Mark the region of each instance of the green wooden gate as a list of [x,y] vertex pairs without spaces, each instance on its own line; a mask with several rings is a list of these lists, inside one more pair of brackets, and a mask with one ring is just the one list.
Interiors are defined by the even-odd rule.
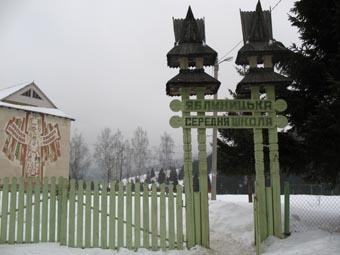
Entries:
[[57,242],[63,245],[82,248],[99,247],[105,249],[118,249],[122,247],[135,250],[142,248],[155,250],[182,249],[186,246],[183,210],[182,186],[164,185],[157,187],[156,185],[124,183],[87,182],[71,180],[51,178],[50,180],[45,177],[42,184],[39,178],[35,179],[14,178],[10,180],[5,178],[2,185],[1,202],[0,243],[7,243],[11,244],[18,243]]

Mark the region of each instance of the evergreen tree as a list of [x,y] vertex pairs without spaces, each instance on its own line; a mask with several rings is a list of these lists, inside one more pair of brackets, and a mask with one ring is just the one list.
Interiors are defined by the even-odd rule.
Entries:
[[153,167],[151,170],[150,176],[151,178],[155,177],[155,173]]
[[183,180],[184,178],[184,166],[182,166],[178,174],[178,180]]
[[166,175],[162,167],[161,169],[158,176],[158,183],[160,184],[165,183],[166,177]]
[[178,184],[178,177],[177,172],[175,168],[172,168],[170,172],[169,181],[171,184],[176,185]]
[[[301,161],[305,164],[300,172],[313,181],[339,183],[340,179],[339,173],[340,157],[338,156],[340,149],[340,37],[340,1],[301,0],[296,2],[290,17],[292,24],[298,28],[302,42],[301,47],[293,46],[292,53],[283,58],[280,66],[283,72],[295,80],[289,89],[281,91],[281,95],[288,103],[287,115],[292,128],[285,136],[292,138],[297,149],[300,153],[289,159],[294,162]],[[295,149],[291,146],[286,146],[290,148]]]

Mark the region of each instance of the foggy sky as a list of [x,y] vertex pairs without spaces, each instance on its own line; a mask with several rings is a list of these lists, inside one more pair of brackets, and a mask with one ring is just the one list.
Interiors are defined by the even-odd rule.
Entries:
[[[127,140],[131,138],[135,129],[140,125],[148,134],[151,147],[159,146],[160,137],[165,131],[173,136],[176,144],[176,156],[182,153],[182,138],[181,129],[172,129],[169,124],[170,117],[178,114],[169,110],[169,104],[172,99],[165,94],[165,83],[178,73],[178,69],[167,68],[166,54],[173,46],[174,40],[172,18],[184,18],[190,4],[196,18],[205,18],[207,44],[218,52],[219,57],[223,56],[242,40],[242,35],[239,11],[254,11],[258,0],[143,0],[127,0],[121,1],[104,0],[0,0],[0,89],[24,82],[34,81],[61,110],[76,119],[72,124],[72,130],[76,129],[84,135],[88,144],[93,146],[100,131],[107,126],[114,131],[120,129]],[[282,0],[272,13],[273,29],[274,38],[284,43],[286,47],[298,42],[297,30],[293,28],[288,20],[288,12],[293,6],[294,0]],[[219,79],[222,83],[219,92],[219,98],[229,97],[228,89],[234,90],[241,77],[237,74],[234,62],[240,45],[228,55],[233,57],[233,62],[225,62],[220,65]],[[261,0],[264,11],[274,6],[280,0]],[[206,72],[212,76],[212,68],[205,68]]]

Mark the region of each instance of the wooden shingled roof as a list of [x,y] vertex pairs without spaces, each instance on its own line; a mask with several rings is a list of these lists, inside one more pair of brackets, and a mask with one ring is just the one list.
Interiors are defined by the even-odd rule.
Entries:
[[185,19],[173,19],[174,30],[175,40],[174,47],[168,52],[167,57],[167,63],[169,67],[175,68],[179,68],[179,58],[183,57],[187,57],[189,62],[189,66],[192,67],[196,66],[195,58],[199,57],[203,57],[203,66],[209,66],[214,65],[215,61],[217,57],[217,52],[210,47],[205,43],[205,30],[204,19],[195,19],[190,7],[190,5]]
[[167,82],[166,87],[166,91],[167,95],[172,96],[180,96],[180,88],[190,88],[194,89],[189,93],[192,95],[196,94],[196,88],[201,87],[205,87],[205,94],[210,95],[216,94],[220,86],[220,82],[214,78],[209,75],[205,73],[203,69],[187,69],[183,70],[180,70],[180,73]]
[[264,86],[266,85],[285,86],[289,85],[292,81],[293,80],[280,74],[274,72],[272,68],[251,68],[247,74],[245,76],[238,84],[236,89],[236,93],[239,94],[246,93],[250,91],[250,87],[253,85],[260,85]]
[[259,58],[258,63],[262,63],[262,55],[273,55],[273,62],[276,63],[279,58],[280,54],[286,53],[289,50],[280,42],[276,41],[273,37],[272,29],[271,12],[269,11],[263,11],[259,0],[256,7],[256,11],[252,12],[240,12],[241,18],[243,37],[244,45],[239,51],[235,63],[239,65],[248,65],[248,57],[253,56],[258,56]]

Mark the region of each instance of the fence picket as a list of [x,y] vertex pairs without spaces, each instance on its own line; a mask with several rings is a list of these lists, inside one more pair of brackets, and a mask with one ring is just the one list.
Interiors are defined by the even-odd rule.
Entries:
[[91,225],[92,227],[91,220],[91,181],[87,181],[86,183],[86,187],[85,210],[85,225],[84,229],[85,233],[85,248],[90,248],[91,246],[91,231],[92,233]]
[[33,189],[32,184],[32,178],[28,178],[27,180],[28,182],[27,186],[26,201],[26,213],[25,217],[26,221],[25,236],[25,243],[31,243],[32,241],[32,194]]
[[47,177],[46,176],[43,180],[43,192],[42,211],[42,217],[41,236],[41,241],[43,242],[47,242],[47,231],[48,209],[48,185],[49,181]]
[[107,249],[107,183],[105,180],[102,184],[101,203],[101,248],[106,249]]
[[127,183],[126,188],[126,246],[128,249],[132,249],[132,198],[131,183]]
[[10,191],[10,208],[9,227],[9,234],[8,243],[10,244],[14,244],[15,240],[15,228],[16,210],[16,203],[17,197],[16,199],[17,191],[17,180],[14,176],[12,179]]
[[84,183],[83,180],[79,180],[78,182],[77,199],[77,243],[76,247],[81,248],[83,248],[83,208],[84,192],[83,187]]
[[24,183],[24,179],[22,176],[19,180],[19,186],[18,205],[18,214],[17,233],[17,243],[21,244],[22,242],[23,244],[23,235],[24,217],[24,187],[25,189]]
[[154,250],[154,251],[158,249],[158,239],[157,235],[158,231],[158,223],[157,225],[158,220],[157,201],[157,187],[155,183],[152,184],[151,204],[151,221],[152,239],[152,250]]
[[116,218],[115,220],[116,214],[116,182],[112,182],[111,184],[110,182],[110,201],[109,220],[109,248],[111,249],[115,249],[116,245]]
[[34,178],[34,220],[33,237],[33,241],[34,243],[38,243],[40,240],[40,193],[41,195],[40,179],[41,178],[38,177]]
[[61,231],[60,238],[60,244],[62,245],[66,245],[67,243],[67,217],[68,219],[67,210],[68,199],[67,197],[68,191],[67,193],[68,184],[66,179],[63,179],[61,187],[62,198],[61,201],[62,205],[61,214],[61,224],[60,233]]
[[58,214],[57,231],[57,242],[60,242],[61,227],[61,223],[62,215],[61,217],[62,207],[62,187],[63,179],[64,178],[60,177],[58,179],[58,199],[57,197],[58,203]]
[[119,183],[118,200],[118,237],[118,245],[117,243],[118,248],[124,247],[124,190],[123,183]]
[[51,178],[50,195],[50,207],[49,216],[50,214],[49,223],[49,240],[50,242],[54,242],[56,241],[55,237],[56,221],[56,182],[56,178],[54,177]]
[[175,247],[175,234],[174,236],[175,231],[174,212],[174,196],[173,191],[174,187],[171,183],[169,186],[168,205],[168,218],[169,244],[169,249],[174,249]]
[[167,227],[166,220],[166,213],[165,194],[165,185],[163,182],[160,187],[160,227],[160,245],[162,250],[165,250],[166,248],[166,225]]
[[140,230],[141,232],[140,225],[140,219],[141,215],[140,210],[140,200],[141,188],[140,183],[136,183],[135,186],[134,205],[135,206],[134,211],[134,226],[135,224],[134,233],[134,247],[136,251],[139,247],[140,249],[140,240],[141,242],[140,235]]
[[149,234],[149,197],[148,184],[145,183],[144,185],[143,194],[143,247],[147,249],[151,248],[150,247]]
[[69,202],[69,208],[68,227],[69,225],[68,232],[68,246],[71,247],[75,247],[75,181],[73,178],[70,182]]
[[177,191],[176,198],[176,219],[177,225],[176,229],[177,233],[177,249],[183,249],[183,229],[182,227],[183,221],[182,202],[183,204],[182,197],[182,187],[179,185],[177,185],[176,190]]
[[99,185],[98,181],[94,181],[94,186],[93,205],[93,246],[94,248],[98,248],[99,246]]
[[9,189],[8,184],[9,180],[6,176],[6,178],[4,178],[3,188],[2,195],[2,200],[1,221],[1,228],[0,239],[0,243],[6,243],[7,239],[7,221],[8,215],[7,217],[8,209],[8,197]]

